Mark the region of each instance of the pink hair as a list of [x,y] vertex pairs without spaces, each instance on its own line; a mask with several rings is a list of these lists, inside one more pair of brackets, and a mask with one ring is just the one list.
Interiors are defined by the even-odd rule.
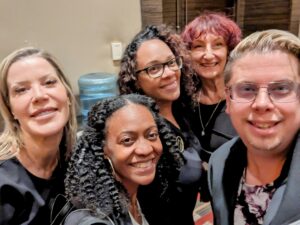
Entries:
[[242,33],[238,25],[232,20],[227,17],[223,14],[214,12],[204,12],[203,14],[197,17],[187,25],[181,35],[182,39],[187,45],[190,50],[193,41],[202,35],[207,35],[205,34],[211,33],[215,35],[223,37],[230,52],[240,41],[242,36]]

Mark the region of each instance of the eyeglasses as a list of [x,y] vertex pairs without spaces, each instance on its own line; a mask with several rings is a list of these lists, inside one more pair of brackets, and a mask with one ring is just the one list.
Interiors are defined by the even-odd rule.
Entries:
[[160,63],[158,64],[152,65],[143,69],[139,70],[135,72],[136,74],[140,73],[144,71],[148,74],[149,77],[153,78],[157,78],[163,75],[165,68],[165,66],[168,66],[169,69],[173,71],[176,71],[181,69],[183,64],[181,56],[178,56],[164,63]]
[[290,81],[283,81],[281,82],[273,82],[269,83],[265,86],[261,86],[255,83],[245,82],[235,84],[230,87],[227,87],[226,91],[229,95],[231,100],[237,102],[242,103],[253,102],[258,94],[261,88],[266,88],[269,97],[272,102],[287,103],[295,101],[299,99],[300,93],[300,84]]

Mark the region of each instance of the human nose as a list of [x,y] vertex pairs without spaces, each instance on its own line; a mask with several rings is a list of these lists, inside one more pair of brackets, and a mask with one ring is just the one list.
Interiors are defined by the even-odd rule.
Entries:
[[259,110],[265,110],[273,107],[274,106],[267,89],[267,87],[260,87],[258,90],[256,96],[255,94],[255,99],[254,99],[252,107]]
[[153,148],[150,142],[151,141],[149,141],[145,139],[141,139],[143,140],[139,140],[137,144],[135,152],[137,153],[135,154],[144,155],[148,155],[153,152]]
[[39,101],[46,98],[46,93],[44,89],[39,85],[37,85],[32,88],[33,89],[32,94],[33,92],[33,98],[35,102],[38,101]]
[[203,56],[205,59],[209,59],[214,57],[214,52],[211,46],[206,46],[204,50]]

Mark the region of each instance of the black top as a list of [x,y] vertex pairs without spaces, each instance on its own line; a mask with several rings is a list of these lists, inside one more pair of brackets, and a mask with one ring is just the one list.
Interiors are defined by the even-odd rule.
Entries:
[[59,193],[64,194],[64,179],[62,170],[57,167],[52,176],[49,180],[42,179],[35,176],[25,169],[16,158],[3,161],[0,161],[0,224],[21,225],[45,225],[50,224],[50,203]]
[[[191,111],[189,115],[191,127],[194,133],[198,138],[202,147],[201,152],[201,158],[204,162],[208,162],[211,154],[213,152],[224,143],[229,140],[233,137],[237,135],[237,134],[231,123],[229,116],[225,113],[226,105],[226,100],[220,102],[220,104],[207,105],[199,103],[200,105],[200,110],[198,103]],[[202,136],[201,134],[203,130],[200,120],[199,112],[201,113],[202,123],[205,128],[204,132],[206,134]]]
[[200,149],[200,145],[198,140],[189,127],[189,125],[182,115],[182,109],[173,105],[173,113],[177,122],[180,126],[180,130],[168,121],[170,127],[175,134],[183,139],[184,143],[184,148],[183,155],[186,161],[185,165],[181,168],[178,180],[168,188],[168,193],[166,198],[162,198],[157,194],[155,182],[147,186],[142,186],[139,188],[138,197],[142,210],[142,211],[150,225],[194,225],[193,216],[193,212],[196,202],[199,189],[202,170],[201,171]]

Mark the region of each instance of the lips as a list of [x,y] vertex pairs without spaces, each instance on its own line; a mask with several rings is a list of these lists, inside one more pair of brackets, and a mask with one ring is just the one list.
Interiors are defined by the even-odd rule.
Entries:
[[153,159],[147,161],[141,162],[132,163],[131,165],[136,168],[144,168],[142,169],[150,167],[153,165],[154,161]]
[[219,64],[217,63],[219,62],[214,62],[210,63],[201,63],[200,65],[203,67],[213,67]]
[[161,88],[170,90],[175,89],[178,87],[178,84],[176,80],[171,82],[170,82],[167,84],[161,85]]
[[30,116],[31,117],[40,117],[53,113],[53,112],[57,111],[57,109],[53,107],[47,107],[49,108],[45,108],[34,111]]
[[252,125],[256,127],[256,128],[263,129],[269,129],[277,125],[279,122],[275,121],[277,122],[259,122],[249,121],[251,124]]

